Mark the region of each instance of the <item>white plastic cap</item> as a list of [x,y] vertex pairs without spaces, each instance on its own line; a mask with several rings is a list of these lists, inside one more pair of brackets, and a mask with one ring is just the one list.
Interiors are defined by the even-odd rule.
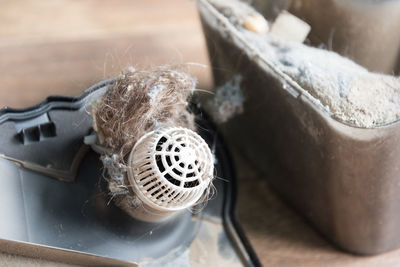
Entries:
[[170,127],[150,132],[140,138],[132,150],[129,158],[128,179],[134,191],[143,204],[141,209],[130,212],[135,218],[147,221],[160,221],[176,212],[190,207],[197,203],[210,184],[213,178],[214,167],[212,154],[207,144],[198,134],[191,130],[185,128],[175,127]]

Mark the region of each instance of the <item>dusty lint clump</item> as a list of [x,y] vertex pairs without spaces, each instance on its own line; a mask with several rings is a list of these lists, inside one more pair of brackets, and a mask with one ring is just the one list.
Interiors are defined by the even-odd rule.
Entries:
[[99,136],[99,141],[114,152],[119,154],[123,157],[130,152],[138,139],[146,133],[159,127],[178,126],[194,129],[194,122],[193,115],[187,110],[188,100],[194,90],[196,82],[190,75],[178,70],[163,67],[153,70],[142,70],[123,73],[115,83],[96,104],[95,111],[96,130]]
[[207,104],[211,111],[212,111],[212,115],[215,121],[219,123],[224,123],[233,117],[242,113],[243,113],[243,106],[245,99],[243,92],[241,90],[240,85],[243,78],[240,74],[235,74],[233,78],[215,89],[215,95]]
[[94,129],[97,134],[97,146],[103,152],[101,156],[109,183],[109,190],[116,204],[124,209],[134,208],[141,204],[140,200],[132,193],[128,185],[126,174],[128,168],[126,164],[129,154],[139,138],[151,131],[170,126],[183,127],[194,130],[194,116],[188,111],[188,101],[195,88],[196,80],[184,72],[174,68],[166,67],[161,67],[151,70],[132,70],[122,73],[113,85],[106,91],[104,95],[93,104]]

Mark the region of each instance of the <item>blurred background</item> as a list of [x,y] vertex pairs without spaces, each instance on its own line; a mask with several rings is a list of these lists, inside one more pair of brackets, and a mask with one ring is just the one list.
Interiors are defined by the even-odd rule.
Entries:
[[[67,95],[78,96],[85,89],[99,81],[116,76],[126,67],[142,68],[166,64],[197,63],[187,65],[187,69],[199,80],[198,87],[204,89],[212,89],[212,81],[206,47],[194,0],[64,0],[46,1],[26,0],[22,1],[2,0],[0,4],[0,108],[6,106],[21,108],[37,104],[49,95]],[[400,251],[390,253],[383,257],[368,257],[362,258],[343,253],[335,248],[311,228],[270,190],[266,177],[260,173],[232,147],[239,180],[238,211],[240,220],[262,263],[269,266],[339,266],[352,264],[352,266],[374,266],[390,262],[397,266]],[[0,253],[0,266],[54,266],[54,263],[12,256]]]
[[0,106],[21,107],[36,104],[49,95],[78,95],[85,89],[97,82],[117,75],[125,68],[129,66],[140,68],[165,64],[179,64],[193,62],[204,64],[204,66],[190,66],[189,70],[199,81],[199,88],[211,88],[211,76],[208,67],[207,53],[194,0],[148,0],[144,1],[134,0],[81,0],[36,1],[32,0],[19,1],[5,0],[0,2]]

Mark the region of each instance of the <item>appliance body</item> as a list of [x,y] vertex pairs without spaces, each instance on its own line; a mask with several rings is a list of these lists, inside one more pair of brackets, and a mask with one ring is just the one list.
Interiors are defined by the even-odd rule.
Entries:
[[258,261],[236,219],[235,207],[235,191],[236,181],[229,156],[213,125],[201,111],[197,111],[197,123],[199,127],[199,133],[213,150],[218,162],[215,166],[218,176],[225,180],[216,179],[214,184],[218,193],[205,207],[194,214],[187,210],[169,220],[159,223],[149,223],[136,220],[114,205],[106,189],[102,164],[98,155],[83,143],[84,136],[90,133],[92,126],[92,119],[88,111],[92,100],[102,95],[115,80],[107,80],[87,89],[81,97],[50,97],[39,105],[21,110],[6,108],[0,111],[0,170],[0,250],[5,252],[43,258],[77,264],[130,266],[152,266],[156,265],[173,266],[214,261],[218,264],[228,264],[234,266],[257,265]]
[[[243,113],[237,115],[219,127],[229,143],[238,146],[241,151],[266,174],[273,188],[320,232],[342,249],[357,254],[377,254],[400,247],[400,189],[399,185],[400,171],[398,164],[400,157],[400,123],[397,121],[374,128],[360,128],[337,120],[315,103],[290,77],[282,75],[279,69],[257,52],[251,43],[245,42],[225,16],[216,9],[206,0],[197,0],[198,6],[207,43],[216,86],[224,85],[238,75],[242,77],[240,87],[244,96]],[[267,8],[271,12],[274,5],[285,1],[254,1],[253,5]]]

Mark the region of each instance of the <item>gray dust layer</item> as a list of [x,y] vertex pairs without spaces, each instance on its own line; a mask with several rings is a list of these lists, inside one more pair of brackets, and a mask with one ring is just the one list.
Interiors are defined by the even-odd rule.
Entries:
[[290,77],[296,82],[323,106],[334,117],[341,121],[368,128],[393,122],[400,118],[400,78],[393,76],[371,72],[350,60],[334,52],[312,47],[299,43],[283,41],[268,34],[257,34],[243,28],[240,23],[241,18],[257,11],[240,1],[212,0],[211,3],[228,18],[245,40],[254,47],[263,58],[275,67]]

